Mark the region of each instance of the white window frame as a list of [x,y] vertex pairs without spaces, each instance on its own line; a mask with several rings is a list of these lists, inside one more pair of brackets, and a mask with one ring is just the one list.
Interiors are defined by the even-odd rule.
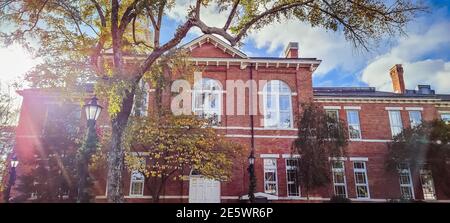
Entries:
[[[141,88],[142,92],[141,105],[140,105],[141,107],[139,111],[139,116],[143,117],[144,116],[148,116],[148,111],[149,103],[148,105],[150,88],[149,84],[142,79],[139,82],[138,87]],[[134,115],[135,115],[136,111],[135,112],[136,106],[136,95],[134,95],[134,101],[131,114]]]
[[[278,185],[277,166],[277,159],[273,158],[267,158],[263,159],[264,179],[264,192],[268,194],[278,195]],[[269,193],[266,189],[266,185],[268,185],[269,184],[275,184],[275,194],[271,193]],[[275,177],[275,181],[268,181],[265,176],[267,172],[273,172]],[[274,167],[270,167],[266,166],[266,160],[270,160],[274,161]]]
[[[140,197],[144,195],[145,178],[144,174],[136,170],[134,170],[131,172],[130,179],[130,187],[129,196],[136,197]],[[133,185],[134,183],[138,183],[142,184],[141,192],[139,193],[133,193]],[[142,176],[142,180],[134,180],[133,177],[134,174],[138,174]]]
[[[404,197],[402,193],[402,188],[406,187],[407,188],[410,190],[411,196],[409,199],[415,199],[414,188],[411,173],[410,167],[406,163],[404,164],[399,165],[398,169],[399,173],[399,177],[400,191],[402,197]],[[406,174],[405,176],[409,178],[409,184],[402,183],[401,179],[402,175],[402,174]],[[406,168],[402,168],[402,166],[400,165],[405,165]]]
[[[336,192],[336,186],[344,186],[345,196],[345,198],[348,198],[347,184],[346,180],[345,167],[345,163],[343,160],[334,159],[330,160],[331,164],[331,165],[333,185],[334,196],[339,196]],[[334,173],[338,173],[336,172],[341,172],[343,173],[343,177],[344,183],[336,183],[335,181],[335,177]],[[334,168],[333,164],[334,162],[338,162],[342,163],[342,168]]]
[[[349,139],[352,140],[361,140],[362,138],[361,123],[359,114],[359,110],[353,109],[349,109],[347,110],[346,111],[347,116],[347,120],[349,135]],[[349,121],[349,115],[351,112],[355,112],[357,114],[358,122],[357,124],[351,124]],[[350,129],[350,127],[354,127],[353,128],[357,127],[359,133],[358,138],[351,138]]]
[[[401,111],[399,110],[388,110],[388,113],[390,125],[392,138],[399,134],[403,131],[403,124],[402,120]],[[399,123],[394,123],[393,114],[398,114],[399,119]]]
[[[426,168],[421,168],[420,171],[420,179],[423,196],[424,200],[435,200],[437,199],[436,195],[436,191],[434,181],[431,170],[430,170]],[[425,189],[424,187],[428,185],[424,185],[423,176],[425,175],[429,175],[431,179],[431,191],[434,194],[430,195],[425,193],[424,189]]]
[[[222,110],[222,96],[223,92],[222,89],[223,89],[221,84],[219,80],[214,79],[210,78],[202,78],[201,80],[197,81],[194,85],[194,87],[192,97],[192,110],[194,114],[198,115],[198,112],[202,112],[204,115],[209,116],[217,115],[217,120],[218,124],[221,120]],[[197,94],[202,94],[207,93],[208,95],[217,95],[217,108],[212,110],[210,105],[206,109],[204,105],[208,105],[210,102],[208,97],[205,97],[205,100],[204,100],[201,108],[197,108],[196,105],[196,99]],[[208,89],[210,90],[205,90],[203,89],[203,85],[206,81],[210,81],[214,83],[214,84],[218,89],[214,90]]]
[[[444,112],[440,111],[439,114],[440,112],[440,119],[446,122],[447,123],[445,124],[450,124],[450,112]],[[444,120],[444,116],[449,116],[449,119],[447,120],[448,121]]]
[[[370,199],[370,191],[368,178],[367,171],[367,162],[363,161],[353,161],[353,165],[354,175],[355,186],[356,198],[359,199]],[[358,187],[363,187],[364,185],[367,189],[367,197],[359,197],[358,192]],[[367,183],[358,183],[357,180],[356,173],[363,173],[365,178],[365,182]],[[364,167],[365,168],[355,168],[355,163],[362,163]]]
[[[409,110],[408,112],[410,123],[411,128],[413,128],[421,124],[422,122],[422,112],[419,110]],[[418,123],[414,122],[412,114],[419,114],[419,121]]]
[[[264,119],[264,128],[268,128],[285,129],[293,128],[293,116],[292,95],[292,91],[289,86],[284,82],[280,80],[272,80],[267,82],[263,88],[263,97]],[[284,85],[290,91],[286,92],[282,92],[277,88],[275,92],[273,88],[269,94],[267,91],[267,87],[270,83],[271,84],[277,82],[278,82],[279,86]],[[282,111],[280,109],[280,96],[287,96],[289,99],[289,111],[286,110]],[[280,117],[281,112],[289,112],[290,117],[290,121],[289,126],[282,126],[280,119],[281,115]],[[277,117],[277,121],[276,126],[269,126],[268,120],[266,117],[268,116],[268,112],[272,112],[276,114]],[[276,101],[272,101],[273,107],[274,105],[274,110],[270,111],[267,108],[267,97],[272,95],[275,100]]]
[[[298,181],[298,179],[294,179],[294,181],[289,181],[288,172],[290,170],[297,171],[297,168],[299,168],[299,159],[293,158],[287,158],[285,159],[286,167],[286,184],[287,196],[290,197],[301,197],[301,194],[300,185]],[[297,186],[298,194],[299,195],[290,195],[289,186],[290,185],[292,185],[293,184]],[[288,161],[289,161],[292,160],[296,162],[296,166],[294,166],[288,165]],[[297,176],[298,173],[296,171],[295,175]]]

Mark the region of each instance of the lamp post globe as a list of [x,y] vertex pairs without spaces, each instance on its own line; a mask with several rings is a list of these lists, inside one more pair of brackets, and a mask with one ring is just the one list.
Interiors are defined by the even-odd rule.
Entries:
[[87,103],[84,107],[86,114],[87,121],[96,121],[98,118],[103,108],[102,106],[98,105],[97,101],[98,101],[97,97],[95,96],[89,101],[91,102]]

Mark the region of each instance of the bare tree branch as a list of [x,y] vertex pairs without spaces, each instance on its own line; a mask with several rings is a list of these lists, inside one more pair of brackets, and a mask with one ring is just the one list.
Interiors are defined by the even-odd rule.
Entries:
[[222,29],[224,30],[228,30],[229,27],[234,17],[237,10],[238,6],[240,2],[240,0],[235,0],[233,4],[233,6],[230,13],[224,26]]

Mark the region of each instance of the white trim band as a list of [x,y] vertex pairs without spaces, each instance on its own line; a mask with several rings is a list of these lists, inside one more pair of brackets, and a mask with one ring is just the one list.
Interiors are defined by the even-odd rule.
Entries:
[[405,110],[410,111],[423,111],[423,107],[405,107]]
[[260,158],[280,158],[280,155],[278,154],[260,154]]
[[341,108],[341,106],[323,106],[323,109],[328,110],[340,110]]
[[367,162],[368,161],[368,157],[350,157],[349,160],[352,161],[366,161]]
[[361,110],[361,107],[359,106],[344,106],[344,109],[347,110]]
[[390,110],[403,110],[403,107],[385,107],[385,110],[389,111]]
[[298,154],[282,154],[282,158],[299,158],[302,157]]
[[329,157],[329,161],[346,161],[349,159],[346,157]]

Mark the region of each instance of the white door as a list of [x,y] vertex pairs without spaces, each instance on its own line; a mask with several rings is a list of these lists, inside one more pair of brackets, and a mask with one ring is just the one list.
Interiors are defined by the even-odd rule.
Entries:
[[201,176],[197,175],[192,176],[191,174],[190,178],[189,189],[189,203],[220,203],[220,181],[205,178]]

